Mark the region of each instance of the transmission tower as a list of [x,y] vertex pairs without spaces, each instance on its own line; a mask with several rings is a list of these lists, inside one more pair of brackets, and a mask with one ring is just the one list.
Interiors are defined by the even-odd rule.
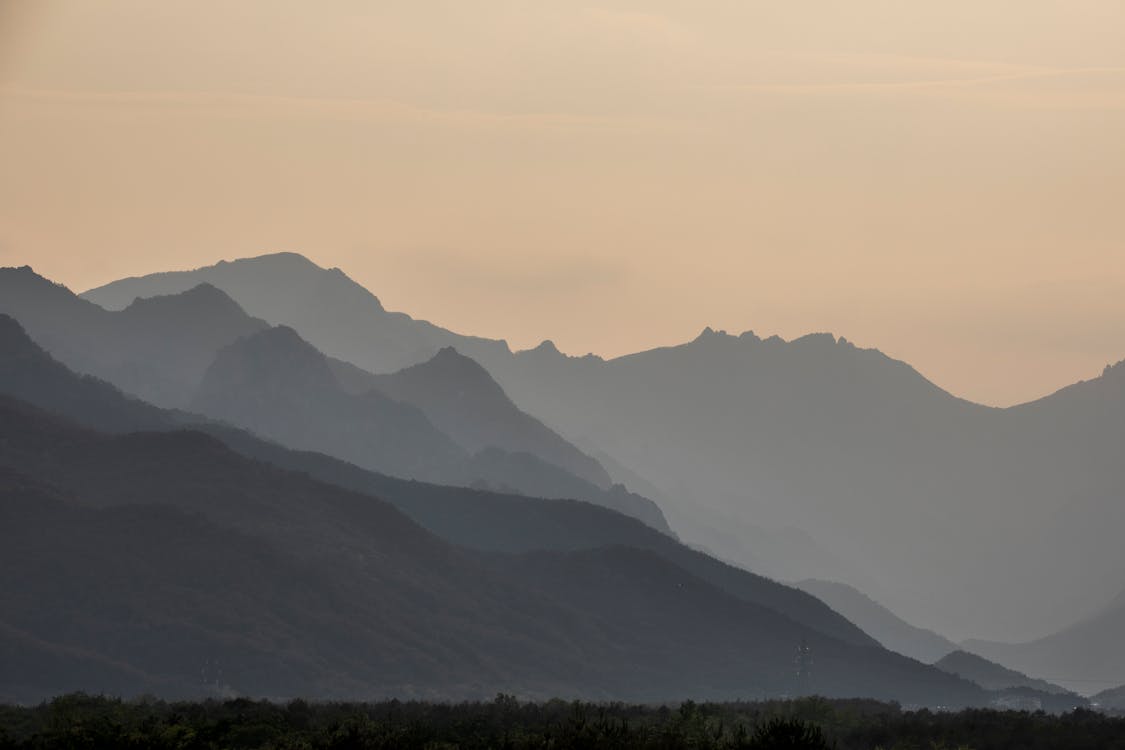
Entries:
[[802,637],[801,641],[797,648],[794,663],[795,661],[798,695],[811,695],[811,676],[813,661],[813,655],[811,646],[809,646],[806,639]]

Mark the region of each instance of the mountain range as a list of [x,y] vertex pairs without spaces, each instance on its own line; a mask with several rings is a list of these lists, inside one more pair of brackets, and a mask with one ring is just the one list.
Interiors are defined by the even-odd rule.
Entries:
[[[482,368],[452,352],[437,356],[432,364],[380,379],[348,363],[325,356],[286,326],[272,326],[248,315],[222,291],[205,283],[179,293],[136,300],[121,311],[106,311],[25,268],[0,269],[0,311],[30,322],[27,329],[71,368],[107,379],[131,394],[163,406],[185,407],[259,432],[298,448],[315,448],[372,469],[404,477],[501,489],[544,497],[578,498],[628,512],[666,533],[672,533],[660,509],[651,500],[613,484],[600,464],[530,416],[520,412]],[[460,379],[439,376],[454,358]],[[403,401],[384,394],[383,388],[414,396]],[[456,434],[456,439],[433,425],[428,413]]]
[[[656,490],[673,530],[688,542],[734,562],[759,566],[784,579],[828,578],[854,585],[906,619],[956,638],[1033,640],[1066,626],[1075,612],[1088,611],[1117,594],[1125,577],[1125,551],[1115,532],[1125,523],[1125,461],[1125,364],[1032,403],[1001,409],[974,404],[947,393],[902,361],[823,332],[788,341],[707,329],[694,341],[608,360],[592,355],[568,357],[548,342],[528,351],[512,352],[504,342],[459,335],[384,309],[377,298],[337,269],[322,269],[300,256],[279,253],[205,268],[124,280],[84,293],[85,298],[110,308],[126,308],[137,297],[183,291],[204,280],[227,292],[253,316],[290,327],[327,354],[378,374],[425,361],[448,345],[482,365],[517,406],[601,461],[616,482],[637,476]],[[751,538],[776,538],[782,529],[797,529],[791,543],[750,544]]]
[[[4,573],[0,651],[6,655],[0,691],[8,699],[31,700],[62,690],[156,691],[164,695],[241,694],[328,697],[481,697],[502,689],[528,696],[567,695],[642,700],[773,695],[793,691],[792,651],[803,642],[818,654],[813,686],[825,695],[871,695],[939,705],[981,704],[989,695],[975,685],[885,650],[811,596],[709,559],[633,519],[585,502],[546,500],[445,487],[375,475],[319,454],[290,450],[229,426],[146,404],[93,377],[74,374],[36,345],[13,318],[0,317],[0,552]],[[434,509],[462,501],[468,515],[511,515],[507,547],[536,544],[526,532],[537,520],[556,518],[559,528],[612,530],[650,540],[650,547],[547,541],[539,548],[507,553],[453,544],[419,525],[395,505],[354,487],[364,483],[398,490],[400,504]],[[489,529],[500,548],[506,529]]]

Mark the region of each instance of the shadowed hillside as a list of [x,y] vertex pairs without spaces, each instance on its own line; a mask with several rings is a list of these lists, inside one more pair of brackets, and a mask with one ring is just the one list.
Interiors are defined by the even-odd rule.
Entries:
[[540,550],[577,551],[609,546],[628,546],[654,551],[731,595],[774,609],[797,621],[848,643],[871,646],[874,641],[812,596],[718,561],[682,545],[634,519],[589,503],[566,500],[546,500],[410,481],[370,472],[318,453],[292,451],[239,430],[186,413],[165,411],[125,396],[109,384],[90,377],[79,378],[36,346],[14,320],[0,315],[0,392],[73,419],[89,428],[118,433],[189,428],[211,434],[232,449],[248,457],[307,474],[318,480],[387,500],[430,531],[455,544],[484,551],[518,553]]
[[[895,695],[952,705],[982,700],[983,694],[964,682],[875,647],[849,646],[769,610],[726,594],[650,553],[630,549],[540,554],[522,558],[487,557],[448,546],[381,501],[240,457],[211,436],[189,431],[110,436],[85,430],[5,397],[0,403],[0,466],[63,492],[55,504],[22,488],[0,494],[3,515],[2,563],[16,585],[3,588],[5,624],[18,633],[34,633],[55,656],[81,651],[120,665],[109,677],[118,685],[129,672],[134,690],[185,690],[210,658],[224,663],[224,679],[238,692],[276,696],[290,691],[320,697],[387,692],[455,697],[516,688],[529,693],[663,699],[691,695],[775,694],[791,689],[789,644],[805,639],[822,657],[816,685],[825,694]],[[38,694],[75,689],[68,670]],[[36,690],[21,683],[4,688]]]

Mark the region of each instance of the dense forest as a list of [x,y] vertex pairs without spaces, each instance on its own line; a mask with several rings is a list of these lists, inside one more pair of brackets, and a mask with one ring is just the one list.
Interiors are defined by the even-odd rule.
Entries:
[[32,707],[0,706],[0,749],[17,748],[399,748],[403,749],[564,748],[834,748],[838,750],[974,749],[981,750],[1056,748],[1103,750],[1125,747],[1125,719],[1082,709],[1063,715],[974,709],[960,712],[907,711],[895,704],[863,700],[828,700],[819,698],[753,703],[699,704],[688,702],[676,707],[553,701],[531,704],[503,694],[491,702],[450,704],[393,701],[378,703],[312,703],[300,700],[283,703],[237,699],[171,703],[153,699],[123,700],[72,693]]

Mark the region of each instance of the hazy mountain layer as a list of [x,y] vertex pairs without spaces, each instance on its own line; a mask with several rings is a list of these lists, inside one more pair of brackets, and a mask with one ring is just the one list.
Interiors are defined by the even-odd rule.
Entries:
[[1125,673],[1125,650],[1121,646],[1122,633],[1125,633],[1125,592],[1091,616],[1046,637],[1023,643],[1004,643],[970,639],[963,644],[966,649],[1011,668],[1088,695],[1106,686],[1118,684]]
[[[269,325],[248,315],[222,291],[205,283],[176,294],[135,300],[122,312],[109,312],[36,275],[30,268],[0,269],[0,310],[34,322],[28,328],[53,345],[53,350],[68,366],[108,379],[131,394],[149,397],[160,405],[194,408],[257,430],[295,446],[327,451],[368,467],[400,476],[493,488],[537,496],[572,497],[598,503],[637,516],[662,531],[671,533],[660,509],[650,500],[610,484],[603,468],[529,416],[520,413],[482,369],[467,360],[455,369],[465,374],[474,397],[484,397],[479,407],[453,413],[443,388],[428,388],[439,403],[431,411],[450,420],[462,435],[491,436],[514,449],[478,448],[466,450],[433,425],[419,409],[388,397],[373,388],[373,376],[345,362],[328,358],[293,335],[268,331]],[[339,381],[368,384],[360,392],[344,393]],[[580,477],[554,461],[576,467],[593,481]],[[459,389],[449,376],[442,380],[446,389]],[[220,351],[222,362],[214,369]]]
[[[136,279],[88,293],[91,299],[124,304],[130,295],[187,288],[203,278],[229,291],[252,313],[293,327],[327,352],[368,368],[379,368],[383,341],[395,341],[420,362],[450,344],[483,364],[515,403],[591,453],[602,451],[676,500],[678,534],[731,560],[752,560],[756,548],[744,545],[755,529],[799,528],[813,541],[821,570],[809,570],[809,546],[775,545],[767,561],[770,571],[789,578],[829,577],[856,585],[908,620],[959,638],[976,635],[1025,640],[1053,631],[1117,592],[1125,578],[1125,550],[1114,531],[1125,526],[1125,463],[1119,460],[1125,440],[1125,365],[1108,369],[1102,376],[1026,406],[995,410],[954,398],[903,363],[825,333],[791,341],[708,331],[692,342],[610,360],[565,356],[549,344],[513,355],[502,343],[463,338],[385,311],[379,305],[335,302],[366,294],[345,276],[284,254],[225,264],[194,272]],[[274,284],[302,290],[282,307],[260,296]]]
[[216,352],[239,337],[267,328],[266,323],[247,315],[232,299],[210,285],[197,285],[176,295],[139,300],[120,311],[108,311],[77,297],[64,287],[36,275],[29,267],[0,269],[0,312],[15,317],[50,352],[75,370],[111,380],[127,391],[161,406],[180,407],[187,403]]
[[1009,669],[977,655],[961,650],[955,650],[934,663],[935,668],[964,677],[989,690],[999,690],[1018,687],[1030,688],[1052,694],[1072,694],[1067,689],[1044,680],[1036,679],[1017,671]]
[[[640,699],[775,694],[792,688],[790,644],[804,639],[820,657],[815,685],[824,694],[862,694],[955,705],[983,700],[983,693],[963,681],[875,647],[850,646],[714,588],[651,553],[623,548],[517,557],[483,556],[449,547],[383,502],[241,457],[207,434],[185,431],[109,436],[81,429],[19,402],[0,398],[0,466],[19,475],[0,490],[0,556],[8,583],[0,591],[6,632],[42,643],[2,689],[28,697],[81,688],[190,693],[212,664],[221,670],[220,685],[245,694],[324,697],[389,694],[453,697],[491,694],[500,689],[531,695],[583,695]],[[70,670],[73,654],[87,655],[85,675]],[[34,491],[50,481],[52,493]]]
[[163,273],[121,280],[87,292],[82,296],[108,309],[122,309],[138,297],[179,293],[200,283],[211,283],[271,323],[292,326],[325,353],[376,373],[392,372],[430,359],[443,347],[450,346],[479,361],[481,353],[508,351],[505,342],[455,334],[429,323],[385,310],[376,296],[348,278],[340,269],[322,269],[296,253],[279,253],[218,264],[190,271]]
[[336,486],[387,500],[427,529],[450,542],[483,551],[518,553],[543,550],[572,552],[610,546],[627,546],[652,551],[738,598],[776,610],[795,621],[843,641],[861,646],[875,645],[874,640],[811,595],[709,558],[633,518],[596,505],[570,500],[546,500],[405,480],[374,473],[318,453],[293,451],[245,432],[189,413],[162,410],[126,396],[111,385],[91,377],[78,377],[39,348],[13,319],[0,315],[0,393],[65,416],[87,427],[114,433],[191,428],[211,435],[242,455],[301,473]]
[[[617,486],[604,490],[527,451],[507,451],[491,446],[471,453],[434,426],[420,408],[393,399],[372,388],[354,394],[341,386],[331,362],[288,327],[280,326],[243,338],[220,351],[205,375],[191,406],[194,411],[249,429],[294,448],[323,452],[369,469],[398,476],[545,497],[568,497],[594,502],[628,513],[667,533],[669,527],[654,503]],[[418,392],[413,393],[419,403],[427,403]],[[447,415],[450,410],[438,406],[433,409]],[[444,395],[440,391],[434,397],[440,402]],[[470,429],[465,418],[461,430]]]
[[805,580],[796,584],[797,587],[815,596],[846,617],[888,649],[909,656],[925,663],[934,663],[957,649],[956,644],[931,631],[913,626],[899,618],[890,611],[853,587],[836,582],[813,580]]
[[1091,697],[1091,701],[1103,708],[1119,711],[1125,711],[1125,686],[1120,686],[1099,692]]
[[596,460],[583,453],[541,422],[519,410],[482,366],[448,346],[427,361],[391,374],[372,377],[369,385],[392,397],[417,406],[442,430],[467,449],[474,452],[490,447],[531,453],[567,470],[576,476],[603,488],[611,484],[610,476]]
[[348,394],[340,386],[325,356],[300,338],[292,329],[280,326],[243,338],[220,351],[207,371],[190,405],[193,411],[230,422],[299,449],[318,450],[371,469],[406,477],[441,479],[452,473],[451,467],[467,462],[468,456],[453,440],[432,425],[420,410],[371,390],[359,395]]

